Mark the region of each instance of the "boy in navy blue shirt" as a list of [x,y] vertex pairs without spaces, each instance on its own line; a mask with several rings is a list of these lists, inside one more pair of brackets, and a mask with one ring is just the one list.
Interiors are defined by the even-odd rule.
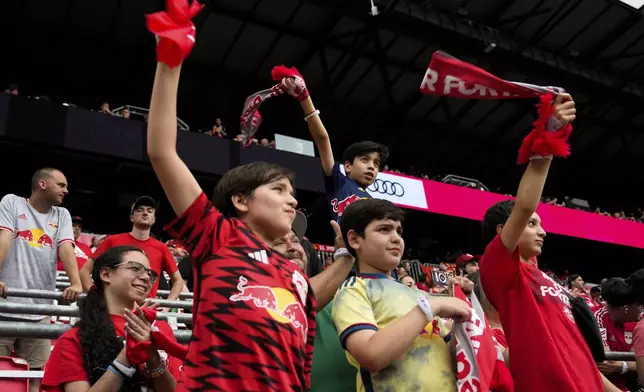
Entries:
[[316,110],[306,88],[303,80],[298,78],[287,78],[282,81],[288,92],[299,100],[312,136],[318,149],[325,177],[326,194],[329,200],[332,219],[338,222],[346,207],[357,200],[372,198],[365,190],[376,180],[378,173],[389,155],[387,147],[371,141],[364,141],[353,144],[346,149],[343,155],[344,175],[339,164],[335,162],[329,136],[319,116],[320,112]]

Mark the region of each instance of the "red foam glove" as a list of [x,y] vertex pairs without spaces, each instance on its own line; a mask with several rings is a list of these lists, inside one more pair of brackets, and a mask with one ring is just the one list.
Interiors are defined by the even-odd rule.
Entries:
[[566,157],[570,155],[570,148],[567,141],[572,131],[572,125],[568,124],[557,130],[548,130],[547,127],[548,120],[553,116],[553,94],[549,93],[541,96],[540,101],[537,105],[538,109],[538,119],[533,123],[534,129],[524,139],[520,148],[517,163],[522,164],[529,162],[532,157],[536,156],[545,157],[549,156]]
[[191,19],[200,12],[203,6],[195,0],[188,6],[188,0],[167,0],[167,10],[146,15],[146,24],[149,31],[159,37],[159,41],[157,45],[157,61],[164,63],[171,67],[175,67],[182,63],[184,59],[188,56],[194,46],[196,29]]
[[302,76],[299,72],[295,67],[289,68],[283,65],[279,65],[281,66],[276,66],[272,69],[271,73],[273,80],[277,81],[281,81],[286,78],[292,78],[294,81],[294,86],[292,87],[283,86],[286,92],[300,101],[302,101],[310,96],[304,80]]
[[142,310],[146,319],[152,323],[151,332],[151,341],[143,342],[138,342],[129,335],[126,338],[126,352],[128,360],[132,365],[138,365],[146,362],[149,358],[149,352],[153,343],[155,349],[165,351],[168,355],[179,359],[184,360],[187,354],[187,348],[176,341],[173,336],[169,336],[158,328],[155,324],[157,313],[155,309],[145,307],[140,309]]
[[131,365],[139,365],[147,362],[150,356],[149,352],[153,344],[150,341],[142,342],[137,341],[129,335],[126,338],[126,354],[128,361]]

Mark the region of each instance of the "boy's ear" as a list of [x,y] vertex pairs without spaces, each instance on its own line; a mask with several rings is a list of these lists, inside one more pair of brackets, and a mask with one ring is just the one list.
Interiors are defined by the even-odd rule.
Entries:
[[348,231],[347,235],[348,245],[349,246],[357,253],[360,247],[360,237],[353,229]]
[[233,205],[240,213],[244,213],[248,212],[248,197],[240,193],[233,195],[231,198]]
[[344,166],[345,174],[349,175],[348,174],[350,173],[352,165],[352,162],[348,161],[345,161]]
[[496,227],[496,231],[497,235],[501,233],[502,230],[504,225],[502,224],[498,224]]

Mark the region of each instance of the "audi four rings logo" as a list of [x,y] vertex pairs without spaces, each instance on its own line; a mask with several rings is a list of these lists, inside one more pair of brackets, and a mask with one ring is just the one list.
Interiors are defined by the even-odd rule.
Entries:
[[402,197],[405,193],[404,187],[400,183],[396,182],[389,181],[385,180],[378,179],[366,190],[370,191],[393,196]]

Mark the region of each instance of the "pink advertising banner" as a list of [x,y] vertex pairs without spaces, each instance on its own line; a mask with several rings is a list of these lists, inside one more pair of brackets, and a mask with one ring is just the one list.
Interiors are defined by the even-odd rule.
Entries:
[[[373,196],[389,200],[403,207],[480,221],[489,207],[494,203],[511,198],[498,194],[471,189],[423,179],[385,172],[379,174],[375,183],[366,190]],[[562,207],[541,204],[537,211],[541,217],[544,228],[549,233],[569,236],[639,248],[644,248],[644,224]]]

